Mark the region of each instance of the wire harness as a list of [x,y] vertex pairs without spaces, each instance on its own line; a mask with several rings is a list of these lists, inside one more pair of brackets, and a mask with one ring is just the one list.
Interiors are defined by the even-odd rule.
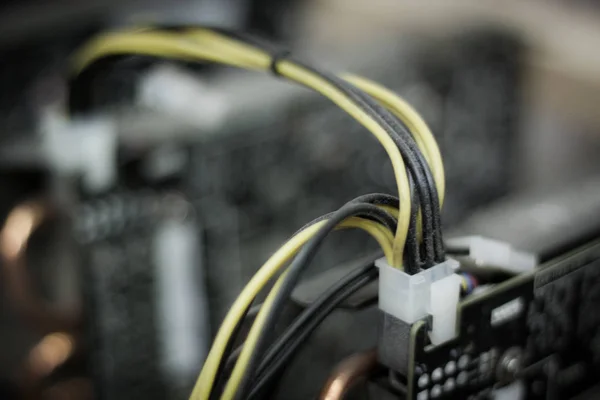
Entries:
[[[250,70],[269,72],[280,78],[306,86],[325,96],[367,129],[383,146],[391,162],[397,187],[397,196],[378,194],[361,196],[332,213],[317,219],[298,231],[272,255],[247,284],[229,310],[216,336],[191,396],[195,400],[214,398],[229,399],[245,399],[264,394],[263,390],[268,382],[281,367],[285,354],[292,354],[304,339],[332,309],[329,297],[321,302],[322,306],[303,315],[291,326],[288,334],[274,342],[270,334],[290,293],[326,237],[334,230],[359,228],[369,234],[380,245],[387,264],[410,275],[445,261],[441,229],[440,210],[444,200],[445,178],[440,152],[432,133],[417,112],[398,96],[368,79],[348,74],[337,75],[322,71],[292,57],[290,52],[270,45],[256,38],[218,29],[185,26],[173,27],[132,29],[102,34],[91,41],[75,54],[71,74],[69,98],[69,110],[72,116],[89,112],[96,108],[94,93],[95,83],[105,70],[115,67],[123,60],[137,59],[143,63],[163,59],[187,63],[217,63]],[[227,368],[225,364],[239,327],[257,295],[279,273],[277,279],[260,310],[235,360],[234,368]],[[331,290],[335,299],[345,296],[372,279],[374,273],[370,270],[364,276],[349,278]],[[220,394],[215,383],[231,369]]]

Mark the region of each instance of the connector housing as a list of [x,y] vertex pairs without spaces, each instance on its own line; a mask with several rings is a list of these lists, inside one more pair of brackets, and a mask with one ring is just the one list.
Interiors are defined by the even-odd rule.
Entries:
[[462,237],[452,238],[446,241],[447,245],[454,248],[467,251],[470,258],[479,265],[497,268],[513,273],[524,273],[533,270],[538,263],[537,256],[534,254],[516,249],[509,244],[504,242],[480,236],[466,236]]
[[[439,297],[443,298],[451,292],[454,284],[458,290],[460,282],[454,274],[459,265],[457,261],[450,259],[413,275],[408,274],[401,270],[391,267],[384,258],[376,260],[376,265],[379,269],[379,308],[384,312],[391,315],[400,320],[411,324],[427,316],[431,311],[433,295],[435,296],[436,310]],[[442,292],[433,293],[432,287]]]
[[431,328],[429,335],[431,342],[435,345],[443,343],[455,337],[457,322],[457,311],[460,289],[460,277],[454,273],[459,265],[457,261],[451,259],[413,275],[408,274],[401,270],[392,267],[383,259],[378,259],[375,264],[379,269],[379,308],[383,311],[382,328],[378,348],[378,356],[381,363],[402,374],[408,373],[409,360],[410,356],[409,347],[411,327],[414,323],[431,315]]

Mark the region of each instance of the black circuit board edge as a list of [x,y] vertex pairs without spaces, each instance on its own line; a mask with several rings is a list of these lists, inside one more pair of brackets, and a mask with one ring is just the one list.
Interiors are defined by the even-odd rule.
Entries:
[[506,357],[517,355],[520,369],[514,379],[519,381],[523,388],[524,397],[528,399],[546,399],[550,390],[557,399],[570,398],[592,386],[600,375],[600,306],[600,241],[596,241],[539,267],[535,272],[514,277],[486,292],[466,298],[460,303],[458,335],[455,339],[436,347],[429,345],[426,320],[413,324],[409,353],[410,366],[407,378],[407,398],[415,400],[444,399],[476,400],[490,398],[492,391],[511,382],[500,368]]

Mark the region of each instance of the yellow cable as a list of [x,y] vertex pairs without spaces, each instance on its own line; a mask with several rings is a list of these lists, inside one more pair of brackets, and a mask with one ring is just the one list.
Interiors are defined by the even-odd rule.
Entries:
[[[374,121],[372,121],[377,127],[370,127],[363,123],[364,119],[354,114],[365,113],[353,104],[358,110],[354,113],[347,108],[350,107],[343,102],[349,98],[334,86],[319,76],[298,66],[300,73],[297,70],[291,74],[281,67],[284,62],[293,66],[296,65],[288,61],[278,63],[278,70],[280,74],[314,89],[327,97],[343,109],[353,116],[361,123],[374,133],[386,150],[394,166],[394,161],[395,153],[401,159],[399,152],[393,141],[381,127]],[[258,51],[255,48],[239,41],[232,41],[225,37],[214,32],[203,29],[198,29],[187,33],[187,35],[202,43],[206,43],[206,41],[217,41],[214,45],[215,48],[231,50],[249,54]],[[403,183],[399,183],[402,178],[396,174],[396,180],[398,183],[401,207],[399,208],[402,214],[398,215],[399,220],[403,219],[401,224],[399,221],[396,237],[395,247],[396,253],[395,264],[391,264],[397,266],[401,265],[403,247],[406,240],[406,233],[400,236],[398,232],[407,232],[410,219],[410,207],[403,207],[402,204],[408,204],[405,202],[410,201],[410,194],[402,198],[402,192],[407,193],[401,190]],[[374,83],[370,83],[369,89],[381,92],[381,88]],[[390,150],[382,137],[387,138],[393,149]],[[311,84],[310,79],[312,78],[322,82],[315,84]],[[378,128],[384,131],[379,135],[372,130]],[[398,107],[396,102],[391,98],[391,103],[402,110],[402,104]],[[386,92],[384,98],[387,99],[392,97]],[[423,151],[428,149],[425,145],[421,144]],[[404,171],[403,160],[402,162],[402,170]],[[341,98],[340,102],[335,100]],[[394,168],[395,173],[398,168]],[[431,133],[428,137],[432,138]],[[424,136],[424,134],[417,137]]]
[[[245,310],[266,284],[327,221],[323,220],[304,229],[293,237],[271,256],[252,278],[242,291],[231,307],[218,332],[203,367],[190,398],[196,400],[207,399],[214,382],[218,366],[223,356],[226,346],[237,323],[243,316]],[[341,229],[352,228],[362,228],[374,237],[382,248],[387,259],[391,262],[392,252],[391,242],[392,236],[388,229],[386,235],[382,234],[381,225],[375,222],[354,217],[346,220],[337,227]]]
[[[77,54],[74,62],[76,74],[80,72],[88,65],[100,57],[118,54],[140,54],[189,60],[196,59],[211,61],[244,68],[268,69],[271,56],[250,46],[229,40],[216,34],[213,36],[221,38],[213,45],[228,43],[226,52],[220,53],[210,46],[202,46],[197,37],[184,37],[169,33],[151,32],[127,32],[106,34],[93,41]],[[289,61],[283,61],[278,64],[278,70],[281,75],[316,90],[330,99],[374,134],[384,147],[390,158],[398,187],[400,206],[398,226],[394,241],[394,255],[391,265],[398,267],[402,266],[404,246],[406,240],[410,218],[410,188],[404,162],[394,142],[379,124],[337,88],[319,76]],[[242,60],[242,56],[232,58],[230,53],[234,50],[253,60],[252,65]]]
[[[262,329],[273,300],[283,279],[283,275],[278,281],[270,293],[265,302],[246,339],[244,348],[225,388],[222,398],[226,400],[233,399],[236,393],[237,388],[243,376],[254,347]],[[416,131],[415,140],[424,153],[427,161],[430,165],[430,168],[435,172],[435,166],[432,162],[440,161],[439,152],[434,142],[434,151],[427,147],[427,143],[423,140],[432,139],[431,133],[427,138],[426,133],[430,133],[425,125],[425,134]],[[383,106],[385,106],[405,121],[409,129],[415,130],[415,124],[410,121],[406,121],[407,117],[405,112],[399,115],[398,109],[402,112],[402,103],[394,103],[394,99]],[[291,74],[283,72],[280,64],[278,69],[281,74],[313,88],[324,94],[335,102],[335,99],[323,92],[319,87],[311,86],[304,77],[299,78]],[[442,170],[441,181],[439,181],[440,175],[434,175],[439,192],[443,195],[444,179]],[[398,215],[398,210],[392,207],[382,206],[394,215]],[[378,101],[386,100],[384,95],[383,100],[377,91],[373,95]],[[369,87],[366,91],[373,88]]]
[[[344,79],[371,95],[403,121],[411,132],[431,169],[438,193],[440,209],[443,203],[445,188],[445,177],[440,152],[434,137],[425,122],[411,106],[400,97],[377,83],[364,78],[352,75],[343,75]],[[190,32],[186,34],[201,42],[215,40],[219,43],[212,44],[217,48],[225,48],[233,43],[227,38],[212,31],[200,30]],[[239,51],[254,52],[255,48],[244,43],[235,41],[233,47],[237,46]],[[419,240],[422,234],[421,227],[421,216],[419,211],[417,233]],[[333,100],[331,97],[321,91],[316,87],[308,85],[305,80],[298,80],[303,84],[311,87]],[[395,246],[399,246],[399,239]],[[410,216],[403,215],[403,217],[408,218]],[[281,68],[278,69],[281,74]],[[338,104],[342,109],[344,107]]]
[[417,143],[429,165],[436,184],[440,206],[441,207],[443,203],[445,194],[445,174],[441,155],[435,138],[426,123],[419,114],[412,106],[399,96],[393,92],[377,83],[362,77],[347,74],[342,77],[346,80],[372,96],[404,122],[409,130],[413,135]]
[[[168,32],[116,32],[103,34],[94,39],[76,53],[73,60],[73,71],[76,75],[99,58],[113,55],[136,54],[160,57],[183,60],[206,61],[224,64],[242,68],[249,68],[248,64],[224,54],[220,53],[209,47],[199,45],[196,41]],[[254,65],[254,69],[267,69],[271,59],[265,53],[263,66]]]
[[[243,376],[257,341],[263,328],[266,318],[269,314],[272,303],[287,272],[287,270],[277,281],[273,287],[255,320],[246,337],[243,348],[223,392],[221,399],[228,400],[233,400]],[[362,226],[365,221],[355,217],[351,217],[344,221],[342,225],[348,224],[362,227],[376,239],[381,246],[384,241],[385,237],[378,239],[377,236],[381,233],[390,231],[378,224],[374,224],[373,227],[380,230],[380,232],[373,231],[371,227]]]
[[395,218],[397,218],[399,213],[399,209],[393,206],[387,205],[382,205],[377,205],[377,207],[382,209],[390,214]]
[[[394,254],[393,265],[398,267],[402,265],[404,248],[410,220],[410,190],[403,160],[395,144],[384,129],[341,91],[318,75],[299,66],[290,61],[281,61],[278,65],[278,71],[281,75],[311,88],[327,97],[352,116],[375,135],[384,147],[390,158],[393,166],[399,193],[400,203],[400,212],[398,216],[399,221],[394,244]],[[232,40],[217,33],[203,29],[189,31],[186,35],[201,43],[212,42],[215,49],[237,52],[240,60],[243,54],[248,56],[253,53],[265,53],[254,47],[238,41]]]
[[[108,34],[97,39],[79,53],[75,60],[75,72],[79,73],[88,65],[100,57],[119,54],[140,54],[186,60],[201,60],[220,63],[247,69],[265,70],[270,67],[271,56],[263,51],[245,43],[230,39],[209,30],[195,30],[186,33],[187,36],[162,32],[127,32]],[[400,199],[400,210],[392,209],[398,217],[398,227],[395,237],[379,224],[359,219],[345,221],[341,227],[359,226],[370,232],[382,247],[391,265],[400,267],[410,219],[410,191],[404,162],[395,144],[384,129],[341,91],[320,76],[290,61],[280,61],[278,65],[278,72],[283,76],[316,90],[327,97],[365,126],[381,142],[392,162]],[[323,221],[306,229],[291,239],[268,260],[247,285],[231,308],[220,329],[192,394],[193,399],[204,399],[210,391],[220,360],[233,329],[254,297],[272,277],[322,225]],[[442,204],[445,184],[439,150],[429,130],[421,118],[402,100],[374,83],[358,77],[349,77],[350,81],[370,94],[404,121],[413,134],[432,170]],[[237,377],[243,376],[244,364],[243,357],[236,367],[228,385],[229,393],[235,393]],[[260,323],[252,326],[256,333],[260,331]],[[251,341],[243,350],[251,352]],[[364,228],[371,223],[370,228]]]
[[[420,116],[410,105],[397,95],[377,83],[361,77],[352,75],[344,75],[343,78],[369,94],[381,103],[404,122],[413,135],[418,146],[423,154],[432,172],[438,194],[440,209],[443,203],[445,188],[445,179],[442,161],[438,146],[433,135],[424,121]],[[218,43],[213,45],[218,48],[226,48],[227,39],[210,31],[203,30],[190,33],[188,35],[196,40],[202,41],[210,38],[219,39]],[[419,210],[417,224],[417,235],[419,242],[422,236],[421,221],[422,216]],[[246,51],[251,52],[256,49],[243,43],[239,42],[235,42]],[[397,212],[392,215],[399,216]]]
[[183,34],[184,36],[192,39],[197,43],[201,45],[210,47],[215,51],[220,53],[224,52],[230,57],[238,59],[238,62],[247,62],[247,68],[253,67],[259,69],[265,69],[269,68],[272,60],[272,56],[263,50],[240,41],[230,39],[213,31],[202,28],[197,28],[188,31]]
[[386,151],[391,161],[398,189],[400,203],[398,219],[398,226],[394,243],[394,256],[392,265],[398,267],[402,265],[404,247],[406,240],[410,218],[411,199],[410,188],[404,162],[394,142],[383,128],[373,119],[352,101],[342,92],[334,86],[316,75],[289,61],[281,61],[278,65],[279,73],[291,79],[302,83],[318,91],[327,97],[352,116],[376,136]]
[[[252,354],[265,322],[268,315],[274,299],[287,272],[285,272],[278,280],[271,290],[253,324],[245,340],[243,349],[226,385],[221,399],[228,400],[233,400]],[[366,230],[362,225],[366,221],[356,217],[352,217],[342,222],[341,226],[350,225],[347,227],[361,227]],[[378,229],[384,234],[390,232],[386,227],[375,223],[370,229]],[[376,238],[381,245],[383,240],[376,237],[374,231],[368,231],[372,236]],[[384,206],[380,208],[390,208],[394,211],[394,207]],[[387,240],[392,239],[389,235]]]
[[[441,206],[444,197],[445,187],[445,179],[443,165],[440,152],[436,141],[428,126],[422,118],[410,104],[393,92],[379,84],[363,77],[349,74],[345,74],[341,77],[372,96],[404,122],[413,136],[430,167],[435,181]],[[223,52],[230,51],[232,57],[248,56],[260,50],[242,42],[229,40],[221,35],[212,31],[204,29],[193,29],[185,35],[203,44],[212,43],[215,50]],[[259,62],[260,66],[264,66],[264,57]]]
[[[434,137],[425,122],[413,108],[401,98],[392,92],[378,84],[365,78],[351,75],[344,75],[344,79],[371,95],[381,103],[404,122],[413,135],[418,146],[424,155],[427,162],[432,172],[438,194],[440,209],[443,203],[445,188],[445,177],[440,152]],[[212,32],[203,31],[188,33],[188,35],[198,41],[217,39],[218,43],[212,45],[217,48],[226,48],[227,39]],[[421,221],[421,214],[419,210],[417,224],[417,237],[420,242],[422,236]],[[256,50],[252,47],[240,42],[234,42],[239,44],[238,49],[242,48],[246,51],[251,52]],[[239,57],[238,53],[231,56]],[[398,240],[396,246],[400,245]],[[394,213],[398,217],[398,212]]]
[[251,356],[273,304],[277,294],[284,280],[287,275],[288,271],[285,271],[277,280],[264,302],[250,330],[247,335],[241,352],[233,370],[221,396],[220,400],[234,400],[238,388]]

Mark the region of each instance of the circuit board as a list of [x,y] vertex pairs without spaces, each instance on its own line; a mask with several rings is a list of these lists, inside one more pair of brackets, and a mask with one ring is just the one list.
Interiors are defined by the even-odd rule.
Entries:
[[[174,311],[180,302],[195,302],[199,306],[190,309],[193,314],[205,315],[198,292],[195,271],[200,263],[187,252],[186,243],[196,240],[186,227],[193,226],[194,220],[185,197],[178,192],[141,190],[116,192],[82,202],[76,215],[76,234],[84,262],[84,285],[87,310],[86,335],[90,349],[89,359],[98,399],[129,399],[136,398],[155,399],[178,398],[188,394],[192,381],[187,374],[188,369],[194,372],[199,368],[203,339],[199,319],[184,313],[179,316]],[[181,352],[188,352],[191,346],[196,357],[182,356]],[[190,292],[194,294],[191,298],[184,297]]]
[[533,273],[521,275],[503,283],[486,292],[466,298],[459,306],[459,334],[455,339],[436,347],[429,345],[425,320],[414,325],[411,334],[410,353],[411,361],[407,384],[408,399],[422,400],[437,399],[474,399],[501,398],[496,393],[510,387],[511,393],[503,398],[526,399],[567,399],[577,395],[595,384],[600,373],[600,318],[597,311],[600,304],[600,242],[595,242],[540,267]]
[[153,305],[154,285],[153,262],[147,249],[152,240],[152,233],[158,217],[146,214],[151,199],[132,194],[128,196],[120,195],[89,201],[82,205],[77,222],[77,237],[81,243],[86,267],[84,271],[86,303],[88,309],[87,334],[91,350],[90,361],[99,398],[124,399],[134,397],[163,398],[167,395],[159,370],[158,339],[155,335],[155,316]]

